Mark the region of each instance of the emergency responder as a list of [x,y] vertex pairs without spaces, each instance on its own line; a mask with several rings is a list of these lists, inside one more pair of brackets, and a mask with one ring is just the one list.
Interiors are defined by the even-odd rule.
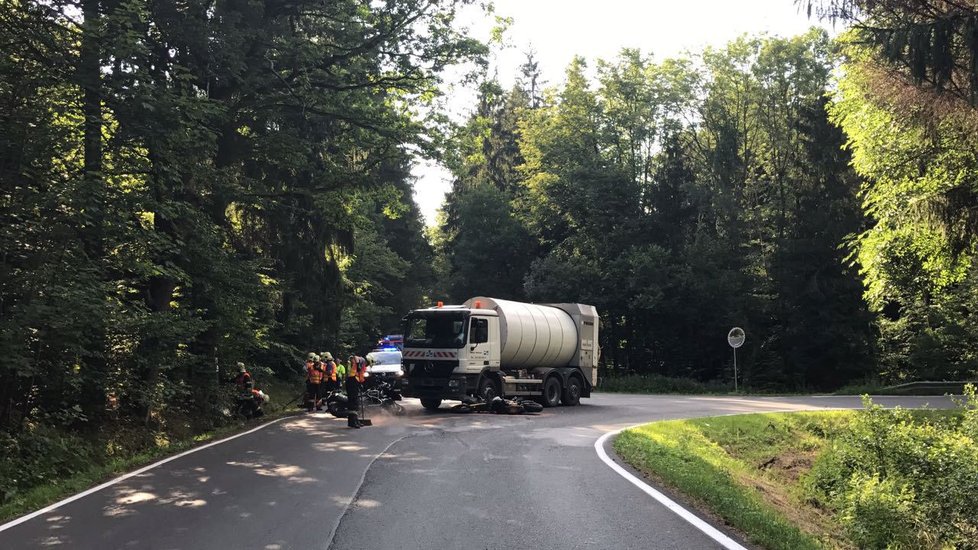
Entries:
[[347,367],[341,363],[337,359],[336,364],[337,387],[344,387],[345,382],[347,375]]
[[348,362],[348,368],[345,386],[348,399],[348,427],[355,428],[361,428],[359,413],[360,407],[360,397],[362,386],[366,376],[367,362],[363,357],[355,356],[350,356]]
[[237,362],[238,373],[239,373],[235,379],[235,384],[239,393],[243,393],[250,394],[254,387],[254,383],[252,375],[248,372],[244,362]]
[[337,381],[337,364],[330,352],[322,352],[320,355],[324,372],[324,377],[323,381],[324,387],[324,395],[332,391],[338,390],[340,387]]
[[306,390],[309,401],[307,403],[307,411],[311,413],[314,407],[317,411],[322,411],[322,405],[320,400],[322,395],[322,385],[324,378],[324,371],[319,356],[312,352],[307,355],[305,364],[306,372]]

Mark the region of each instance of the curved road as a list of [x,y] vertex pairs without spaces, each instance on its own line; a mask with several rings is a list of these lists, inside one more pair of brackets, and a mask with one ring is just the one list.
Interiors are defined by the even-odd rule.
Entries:
[[[405,403],[410,413],[401,419],[374,415],[375,427],[347,430],[345,422],[322,414],[291,417],[248,435],[189,454],[14,526],[0,529],[0,548],[277,549],[343,549],[415,548],[420,549],[717,548],[718,544],[618,475],[597,458],[593,442],[606,432],[645,421],[736,413],[859,407],[859,397],[712,397],[597,394],[578,407],[549,409],[535,416],[457,415],[446,412],[426,413],[413,399]],[[875,402],[888,406],[947,406],[947,398],[878,397]]]

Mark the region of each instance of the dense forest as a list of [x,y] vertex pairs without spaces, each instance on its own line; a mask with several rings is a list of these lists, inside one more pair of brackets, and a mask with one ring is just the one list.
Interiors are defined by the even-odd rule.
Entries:
[[436,243],[445,259],[450,294],[458,298],[479,292],[542,301],[578,300],[596,305],[602,316],[604,363],[611,369],[708,379],[732,379],[732,357],[724,336],[732,326],[742,326],[749,336],[742,358],[744,380],[753,387],[827,389],[871,373],[875,348],[873,318],[862,298],[858,270],[846,261],[849,252],[839,245],[867,224],[858,204],[859,177],[851,170],[843,133],[829,121],[825,96],[832,66],[827,35],[815,30],[796,38],[744,38],[694,57],[659,62],[630,49],[612,61],[597,60],[592,80],[587,61],[579,57],[568,68],[562,84],[538,97],[528,84],[537,79],[530,62],[515,89],[504,91],[492,80],[482,86],[479,110],[460,133],[451,163],[457,178]]
[[[5,0],[0,13],[0,427],[4,444],[21,444],[44,426],[93,432],[128,423],[166,430],[168,418],[192,418],[204,428],[225,421],[222,393],[235,361],[244,361],[266,376],[295,377],[304,351],[353,352],[396,325],[405,311],[435,299],[460,300],[478,294],[523,300],[592,303],[601,311],[604,374],[647,373],[729,383],[732,373],[726,330],[741,325],[748,334],[740,356],[742,383],[754,390],[831,390],[853,382],[973,378],[978,368],[978,274],[973,263],[978,225],[978,11],[968,3],[825,1],[799,4],[812,14],[850,29],[834,40],[817,28],[798,37],[745,36],[727,45],[669,60],[626,48],[614,60],[576,58],[553,86],[530,55],[512,87],[503,87],[486,61],[490,46],[471,37],[454,22],[471,0],[295,1]],[[422,156],[441,159],[455,177],[436,227],[426,229],[412,195],[412,165]],[[468,119],[451,124],[437,108],[445,70],[462,65],[479,70],[477,100]]]
[[478,293],[537,301],[583,301],[602,311],[602,354],[607,373],[646,373],[730,382],[733,361],[724,336],[732,326],[743,326],[748,336],[739,361],[744,382],[752,389],[833,390],[850,383],[972,379],[978,374],[975,251],[978,203],[978,10],[964,3],[826,1],[798,3],[812,15],[850,27],[834,41],[818,28],[798,37],[745,36],[723,47],[664,61],[627,48],[613,60],[575,58],[557,86],[540,91],[538,66],[530,55],[511,89],[504,89],[497,78],[483,79],[477,108],[456,135],[446,161],[456,178],[433,241],[446,291],[457,300]]
[[297,376],[306,350],[358,351],[418,303],[433,282],[432,255],[412,193],[411,159],[431,149],[436,129],[420,115],[436,97],[440,75],[446,67],[479,60],[486,46],[456,31],[452,14],[463,2],[436,0],[254,2],[250,1],[56,0],[49,2],[11,0],[0,9],[0,423],[1,430],[16,432],[37,422],[89,428],[128,418],[156,427],[171,413],[200,420],[219,420],[226,405],[219,396],[238,360],[264,373]]

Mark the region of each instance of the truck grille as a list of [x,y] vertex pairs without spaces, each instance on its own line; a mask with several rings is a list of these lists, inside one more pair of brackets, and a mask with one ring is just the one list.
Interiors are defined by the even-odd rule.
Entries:
[[405,361],[404,363],[406,376],[410,378],[442,378],[447,379],[458,365],[458,361],[426,361],[417,360],[413,361]]

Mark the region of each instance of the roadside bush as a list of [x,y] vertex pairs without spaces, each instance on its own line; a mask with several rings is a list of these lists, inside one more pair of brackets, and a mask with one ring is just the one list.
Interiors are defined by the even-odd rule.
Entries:
[[913,493],[905,486],[900,486],[891,478],[881,480],[878,475],[867,476],[855,473],[848,481],[849,489],[844,495],[840,517],[841,522],[853,542],[860,548],[908,548],[913,546],[914,526],[903,520],[913,516]]
[[809,474],[806,486],[812,500],[836,511],[849,536],[861,548],[978,548],[978,431],[978,399],[973,386],[966,389],[966,400],[959,414],[912,415],[906,410],[881,408],[864,397],[865,408],[857,413],[849,430],[843,432],[828,451],[822,454]]
[[0,448],[4,449],[3,460],[0,460],[0,506],[20,492],[40,485],[55,485],[89,467],[94,453],[92,446],[82,438],[44,425],[39,425],[28,428],[16,435],[0,432]]

